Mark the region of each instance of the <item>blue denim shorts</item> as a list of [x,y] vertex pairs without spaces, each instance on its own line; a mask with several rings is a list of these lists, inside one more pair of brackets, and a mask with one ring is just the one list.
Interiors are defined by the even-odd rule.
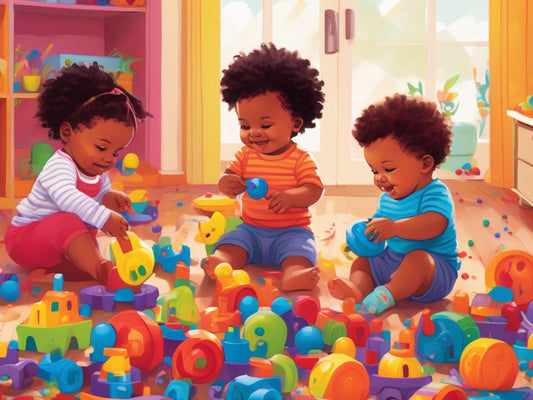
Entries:
[[[427,292],[419,296],[411,296],[410,299],[421,303],[429,303],[437,301],[443,298],[449,294],[453,288],[458,275],[457,270],[441,256],[428,252],[433,258],[436,265],[435,274],[431,285]],[[376,285],[383,285],[389,282],[391,276],[398,268],[405,256],[405,254],[396,253],[386,248],[383,252],[376,256],[368,258],[372,275]]]
[[281,266],[282,261],[291,256],[302,256],[309,260],[313,266],[317,264],[318,259],[314,234],[310,231],[302,227],[293,227],[276,229],[256,227],[245,223],[242,223],[233,230],[224,234],[217,243],[215,248],[223,244],[231,244],[243,248],[248,254],[247,264],[261,264],[277,266]]

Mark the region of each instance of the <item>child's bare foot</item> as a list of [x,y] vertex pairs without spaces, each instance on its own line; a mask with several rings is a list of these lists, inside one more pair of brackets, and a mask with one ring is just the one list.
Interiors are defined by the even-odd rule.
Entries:
[[281,279],[281,290],[284,291],[309,290],[313,289],[317,284],[319,280],[319,271],[317,267],[306,267],[308,268],[290,269],[290,268],[283,271]]
[[335,298],[342,300],[349,297],[353,298],[357,303],[362,302],[363,296],[355,284],[344,278],[336,277],[328,280],[328,289],[330,294]]

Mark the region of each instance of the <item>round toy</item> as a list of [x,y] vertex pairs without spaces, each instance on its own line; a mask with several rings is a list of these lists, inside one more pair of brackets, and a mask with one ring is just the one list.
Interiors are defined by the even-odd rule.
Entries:
[[250,296],[245,296],[240,302],[238,306],[238,308],[241,314],[241,322],[244,322],[248,317],[252,315],[258,311],[259,307],[258,299],[256,297]]
[[112,325],[106,322],[98,324],[94,326],[91,332],[90,339],[91,344],[93,347],[93,351],[90,355],[91,362],[100,362],[102,363],[106,361],[108,357],[104,356],[103,352],[105,348],[110,348],[114,347],[116,340],[116,334],[115,330]]
[[204,383],[219,375],[224,361],[224,354],[221,342],[214,334],[204,330],[192,330],[187,334],[188,338],[179,345],[174,352],[172,359],[172,375],[174,379],[190,378],[194,383]]
[[506,391],[512,388],[517,376],[519,370],[518,361],[512,347],[508,344],[500,340],[489,338],[479,338],[466,346],[461,356],[459,366],[459,372],[464,381],[474,389],[494,391]]
[[296,333],[295,338],[295,346],[298,350],[298,354],[309,354],[313,350],[323,350],[324,342],[321,330],[314,326],[309,325],[302,328]]
[[533,255],[527,252],[519,250],[508,250],[500,253],[495,256],[490,263],[485,273],[485,280],[487,292],[495,286],[503,286],[512,290],[514,302],[518,305],[528,305],[533,299]]
[[373,257],[381,253],[385,249],[386,243],[385,241],[378,243],[374,241],[370,240],[369,236],[364,233],[367,228],[368,219],[363,219],[357,221],[346,229],[346,242],[352,251],[359,256],[366,257]]
[[247,181],[246,190],[250,197],[257,200],[263,198],[267,194],[268,190],[268,185],[266,181],[262,178],[252,178]]
[[122,161],[122,165],[121,174],[125,176],[130,176],[134,174],[137,170],[139,166],[139,157],[134,153],[127,153]]
[[19,299],[20,293],[20,287],[18,282],[13,280],[8,280],[3,282],[0,286],[0,297],[7,302],[13,302]]
[[337,400],[360,400],[367,399],[370,391],[370,382],[368,373],[362,363],[344,354],[337,354],[333,353],[319,360],[312,370],[309,376],[309,391],[313,396],[324,399]]
[[282,384],[282,392],[286,393],[291,391],[297,386],[298,382],[298,371],[295,363],[293,359],[288,356],[284,354],[276,354],[269,359],[272,363],[274,375],[280,377]]
[[332,353],[340,354],[344,354],[350,357],[355,358],[356,352],[356,348],[355,344],[351,338],[347,337],[339,337],[335,342],[332,349]]
[[127,348],[131,365],[139,369],[143,372],[148,372],[158,366],[163,359],[163,335],[161,329],[158,324],[146,315],[140,312],[132,310],[125,310],[111,317],[108,323],[114,327],[117,336],[115,346],[121,348]]

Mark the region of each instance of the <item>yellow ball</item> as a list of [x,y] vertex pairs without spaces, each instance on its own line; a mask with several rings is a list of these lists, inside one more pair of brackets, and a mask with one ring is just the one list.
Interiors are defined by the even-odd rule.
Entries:
[[215,268],[214,272],[216,277],[221,278],[226,278],[231,276],[233,271],[233,269],[230,264],[226,263],[221,263],[215,267]]
[[138,156],[134,153],[129,153],[127,154],[126,154],[123,160],[123,167],[126,168],[133,169],[137,169],[139,165],[139,160]]

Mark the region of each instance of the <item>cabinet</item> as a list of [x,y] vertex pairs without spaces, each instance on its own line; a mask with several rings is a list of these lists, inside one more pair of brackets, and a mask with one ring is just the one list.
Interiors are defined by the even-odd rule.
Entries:
[[527,207],[533,207],[533,119],[515,111],[508,111],[507,114],[514,119],[514,187],[512,190],[519,195],[520,201],[520,205]]
[[[22,89],[14,90],[15,51],[17,47],[28,52],[35,49],[42,53],[52,43],[50,54],[73,54],[107,56],[116,48],[125,58],[139,59],[131,63],[133,73],[132,93],[142,100],[145,107],[153,116],[141,124],[132,143],[126,151],[136,153],[141,160],[157,166],[160,161],[161,57],[161,2],[157,0],[146,0],[144,7],[126,7],[55,3],[26,0],[0,0],[0,209],[13,207],[15,196],[25,196],[33,182],[31,177],[25,178],[22,170],[27,170],[31,146],[43,141],[59,149],[60,142],[49,140],[46,132],[33,117],[36,111],[36,100],[38,93],[27,92]],[[7,69],[2,69],[2,62]]]

